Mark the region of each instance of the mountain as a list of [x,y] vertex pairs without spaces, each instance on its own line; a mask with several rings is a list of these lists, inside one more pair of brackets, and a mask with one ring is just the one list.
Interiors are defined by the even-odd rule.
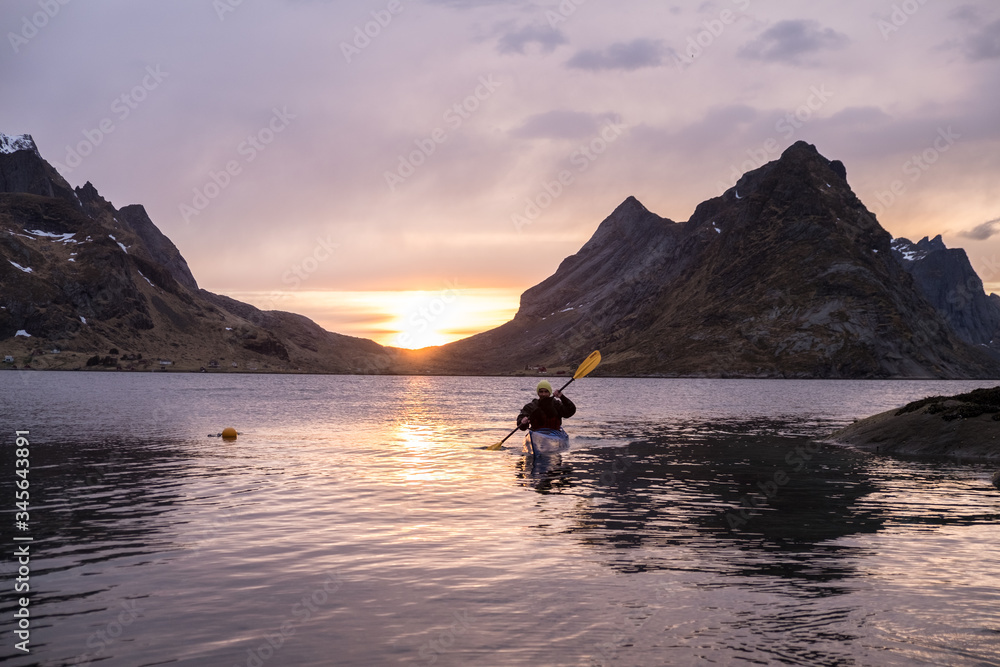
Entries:
[[879,378],[1000,378],[1000,296],[986,295],[963,250],[946,248],[941,240],[893,240],[850,189],[844,164],[826,159],[804,141],[792,145],[778,159],[742,176],[732,189],[699,205],[686,223],[661,218],[630,196],[600,224],[592,238],[544,281],[524,292],[515,319],[497,328],[445,346],[416,351],[385,348],[371,341],[327,332],[304,316],[258,308],[200,288],[185,259],[139,204],[116,208],[89,183],[73,189],[40,155],[30,135],[0,136],[0,354],[36,368],[120,367],[141,370],[215,368],[282,372],[511,374],[538,366],[569,372],[595,348],[605,359],[596,374],[716,377]]
[[[851,191],[843,163],[823,158],[811,144],[796,142],[776,160],[742,176],[732,189],[699,205],[689,220],[680,224],[652,213],[630,196],[601,225],[579,252],[563,261],[553,275],[524,293],[514,320],[492,330],[424,353],[423,364],[452,372],[513,372],[536,365],[569,370],[596,348],[605,356],[599,371],[605,374],[728,377],[871,378],[966,378],[1000,376],[1000,361],[963,338],[917,285],[914,277],[893,256],[891,237]],[[992,324],[970,322],[967,328],[983,333]]]
[[939,235],[932,239],[925,237],[915,244],[904,238],[893,239],[891,248],[894,257],[913,278],[918,288],[925,297],[945,319],[959,337],[967,343],[987,347],[1000,353],[1000,297],[994,294],[986,296],[982,281],[975,272],[965,251],[959,248],[948,249]]
[[301,315],[257,308],[201,289],[175,245],[154,226],[143,206],[133,205],[117,209],[89,183],[74,190],[40,155],[30,135],[11,137],[0,133],[0,355],[13,357],[13,364],[41,368],[120,367],[140,370],[217,368],[342,373],[386,372],[395,361],[396,353],[373,342],[328,332]]

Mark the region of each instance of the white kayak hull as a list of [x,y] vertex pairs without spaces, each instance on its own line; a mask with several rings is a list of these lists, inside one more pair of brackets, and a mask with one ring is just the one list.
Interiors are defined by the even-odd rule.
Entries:
[[534,431],[528,430],[525,435],[524,446],[524,454],[540,455],[551,454],[564,451],[568,449],[569,441],[569,435],[561,429],[542,429]]

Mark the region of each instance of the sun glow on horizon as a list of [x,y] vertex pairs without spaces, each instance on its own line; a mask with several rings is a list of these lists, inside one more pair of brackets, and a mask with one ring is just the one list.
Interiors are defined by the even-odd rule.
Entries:
[[447,285],[439,290],[361,291],[228,292],[228,296],[251,304],[263,310],[278,310],[296,313],[310,318],[326,330],[341,334],[367,338],[386,346],[415,349],[449,343],[501,325],[512,318],[518,307],[521,290],[498,288],[466,288]]

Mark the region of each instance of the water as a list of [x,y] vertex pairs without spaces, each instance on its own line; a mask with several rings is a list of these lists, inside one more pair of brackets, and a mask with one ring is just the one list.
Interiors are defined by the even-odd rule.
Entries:
[[[1000,665],[1000,494],[988,481],[995,467],[977,462],[888,458],[817,444],[815,439],[853,420],[927,395],[956,393],[987,384],[967,382],[644,380],[585,378],[569,389],[580,410],[565,426],[573,437],[571,451],[537,462],[520,456],[518,435],[499,453],[480,450],[507,434],[519,407],[531,397],[531,379],[52,373],[0,373],[4,561],[0,661],[13,665],[596,665]],[[14,535],[30,535],[30,655],[15,650]],[[30,430],[30,530],[14,531],[14,430]],[[242,433],[235,443],[209,437],[228,425]]]

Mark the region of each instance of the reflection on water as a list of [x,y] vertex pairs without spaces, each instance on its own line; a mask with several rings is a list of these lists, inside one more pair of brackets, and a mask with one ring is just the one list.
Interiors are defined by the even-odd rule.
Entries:
[[[757,661],[809,665],[884,664],[1000,664],[991,658],[1000,646],[1000,618],[989,611],[997,596],[979,583],[1000,584],[1000,561],[976,544],[997,537],[998,495],[986,482],[988,467],[971,463],[902,461],[819,444],[816,439],[840,425],[826,420],[729,419],[702,423],[687,420],[658,428],[653,424],[632,425],[637,439],[622,447],[579,448],[568,460],[519,458],[515,466],[516,478],[542,494],[558,493],[575,498],[571,520],[555,531],[552,522],[538,524],[541,534],[573,536],[602,566],[652,582],[633,598],[619,601],[609,613],[619,618],[590,657],[598,664],[696,664],[713,661],[726,663],[754,654]],[[928,527],[977,527],[976,538],[963,536],[962,557],[944,550],[935,552],[936,569],[923,562],[912,572],[913,554],[899,561],[874,545],[883,531],[917,531],[903,552],[936,551],[924,535]],[[960,571],[972,561],[981,563],[977,574],[946,582],[924,580],[933,569]],[[922,606],[929,596],[931,605],[945,604],[972,625],[941,623],[942,614]],[[872,580],[872,571],[885,569],[887,559],[896,573],[888,581]],[[876,601],[885,593],[899,606],[878,605]],[[905,617],[899,628],[886,625],[887,618]],[[877,589],[876,600],[856,600]],[[934,588],[943,584],[952,590],[942,595]]]
[[563,462],[562,453],[552,453],[548,454],[522,454],[515,467],[518,471],[517,478],[522,481],[523,485],[530,487],[541,493],[545,493],[569,487],[573,484],[572,468]]
[[[966,392],[969,383],[834,383],[586,379],[572,395],[580,410],[565,426],[573,437],[568,452],[525,457],[518,446],[494,453],[479,448],[504,436],[533,385],[530,379],[466,378],[274,377],[60,374],[35,374],[26,386],[0,389],[3,431],[32,430],[32,655],[19,655],[7,641],[0,658],[12,664],[364,665],[406,663],[446,665],[607,664],[994,665],[1000,652],[998,526],[1000,495],[988,482],[992,469],[976,462],[895,460],[816,443],[816,439],[850,420],[924,395]],[[235,443],[205,437],[230,424],[242,434]],[[3,574],[9,585],[16,573],[9,539]],[[11,619],[16,602],[6,595],[0,603],[0,616]],[[13,477],[0,478],[0,496],[13,496]],[[3,470],[13,470],[12,447],[4,446]]]

